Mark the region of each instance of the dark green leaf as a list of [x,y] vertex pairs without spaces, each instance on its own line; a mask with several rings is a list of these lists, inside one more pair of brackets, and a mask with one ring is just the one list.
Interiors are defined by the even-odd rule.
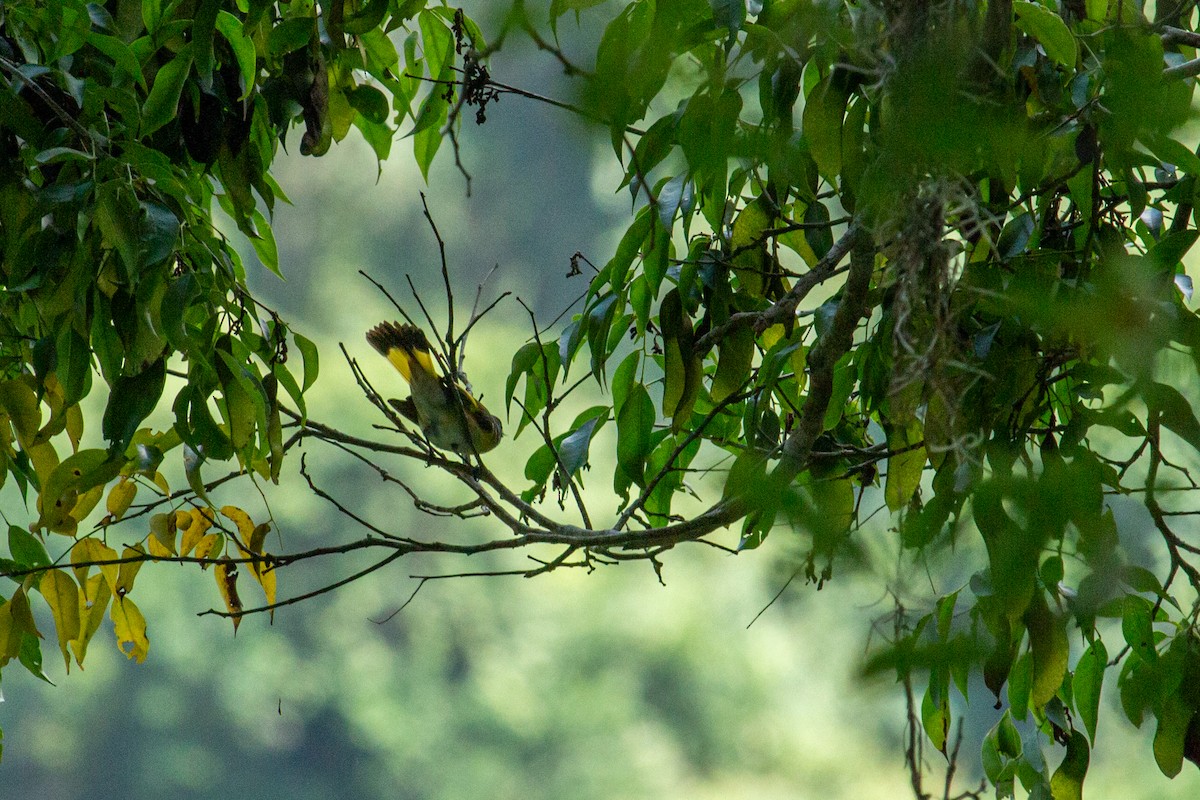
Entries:
[[184,84],[192,65],[192,49],[190,44],[183,48],[169,61],[160,68],[156,74],[148,97],[143,107],[140,134],[144,138],[175,118]]
[[372,122],[380,124],[387,122],[390,109],[385,95],[375,87],[368,85],[358,85],[346,95],[351,106]]
[[103,437],[110,442],[110,452],[123,452],[138,427],[155,408],[165,386],[166,363],[164,358],[160,358],[134,376],[120,376],[113,384],[102,422]]

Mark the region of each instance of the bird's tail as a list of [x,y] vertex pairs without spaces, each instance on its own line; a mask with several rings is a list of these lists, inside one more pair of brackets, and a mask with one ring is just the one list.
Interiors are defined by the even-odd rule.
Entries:
[[409,384],[413,383],[414,372],[418,370],[430,376],[437,377],[438,372],[434,365],[429,343],[423,331],[412,325],[405,325],[395,322],[384,322],[371,329],[366,335],[367,341],[379,352],[391,362]]

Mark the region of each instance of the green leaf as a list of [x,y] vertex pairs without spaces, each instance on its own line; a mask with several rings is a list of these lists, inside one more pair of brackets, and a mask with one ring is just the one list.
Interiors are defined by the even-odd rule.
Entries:
[[99,187],[96,193],[97,200],[95,212],[95,221],[101,231],[104,243],[108,247],[116,250],[129,273],[136,274],[140,266],[139,250],[140,240],[137,222],[137,207],[127,186],[117,181],[109,181]]
[[527,343],[517,350],[513,357],[510,373],[506,382],[505,399],[506,411],[511,412],[511,402],[518,384],[522,376],[526,376],[527,380],[532,371],[539,360],[542,350],[536,341]]
[[934,748],[940,752],[945,753],[946,741],[950,723],[950,710],[946,697],[935,697],[935,682],[931,680],[922,699],[921,712],[922,727]]
[[1103,680],[1108,658],[1107,651],[1101,639],[1096,639],[1081,656],[1076,666],[1072,682],[1076,710],[1084,724],[1090,740],[1094,747],[1099,705]]
[[267,42],[269,52],[274,55],[281,56],[308,46],[316,33],[316,21],[314,17],[300,16],[282,20],[273,26],[270,31]]
[[581,11],[603,3],[606,0],[552,0],[549,15],[552,28],[554,27],[558,18],[569,11],[574,11],[577,13]]
[[635,383],[618,413],[617,424],[617,461],[622,470],[638,485],[643,485],[643,477],[645,461],[652,448],[652,431],[656,418],[653,402],[644,386]]
[[606,422],[608,410],[607,406],[597,406],[584,414],[593,416],[575,427],[573,431],[563,439],[558,448],[559,457],[561,465],[569,477],[573,477],[587,463],[590,444],[596,431]]
[[1189,175],[1200,175],[1200,159],[1192,149],[1167,135],[1163,134],[1148,134],[1143,135],[1142,139],[1153,154],[1164,163],[1173,165]]
[[[82,492],[106,482],[117,475],[121,466],[120,459],[110,460],[107,451],[99,449],[85,449],[71,455],[56,466],[44,484],[39,498],[44,509],[48,509],[57,504],[59,500],[67,491],[72,489]],[[68,507],[62,510],[69,513],[72,509]]]
[[67,327],[60,333],[57,343],[56,373],[64,392],[64,404],[73,405],[87,395],[90,390],[92,378],[89,342],[72,327]]
[[1086,736],[1079,731],[1073,730],[1067,743],[1066,752],[1063,760],[1051,779],[1050,786],[1053,800],[1082,800],[1082,787],[1088,768],[1090,757]]
[[1151,383],[1142,387],[1142,394],[1152,413],[1158,412],[1163,426],[1183,439],[1195,449],[1200,450],[1200,423],[1195,416],[1188,400],[1174,387],[1160,383]]
[[905,429],[893,431],[888,438],[888,448],[895,452],[887,458],[887,474],[885,488],[885,501],[890,511],[896,512],[908,505],[920,484],[927,456],[924,445],[912,447],[922,440],[923,431],[919,422],[915,421]]
[[296,348],[300,351],[303,361],[303,374],[301,390],[305,392],[310,388],[318,377],[319,369],[319,356],[316,346],[312,341],[300,334],[293,331],[292,335]]
[[382,21],[388,10],[389,0],[365,0],[360,6],[360,10],[353,14],[348,15],[344,20],[342,26],[343,31],[355,35],[363,34],[377,28]]
[[806,99],[802,117],[802,130],[821,175],[827,180],[836,182],[842,171],[842,124],[849,98],[843,88],[833,83],[833,76],[831,72],[815,86]]
[[[430,10],[425,10],[419,15],[418,19],[425,59],[430,77],[440,77],[451,64],[454,51],[453,35],[446,23],[439,15]],[[442,94],[442,89],[437,86],[432,94]]]
[[1168,231],[1145,255],[1157,268],[1172,273],[1200,236],[1200,229]]
[[712,380],[711,393],[713,401],[719,403],[742,388],[749,376],[755,351],[755,341],[752,329],[747,325],[731,331],[718,345],[718,364]]
[[16,525],[9,525],[8,542],[10,555],[20,568],[25,568],[49,566],[51,562],[49,555],[41,541],[26,529]]
[[249,238],[260,261],[273,273],[280,278],[284,277],[279,267],[278,256],[278,250],[271,225],[260,211],[254,209],[252,217],[257,235]]
[[1158,723],[1153,741],[1153,750],[1156,763],[1164,775],[1171,779],[1177,776],[1182,768],[1187,730],[1192,717],[1196,712],[1175,692],[1166,699],[1162,710],[1158,716]]
[[1013,8],[1017,15],[1017,27],[1040,43],[1050,59],[1069,69],[1074,69],[1078,56],[1077,44],[1074,37],[1061,17],[1053,11],[1038,3],[1025,0],[1014,0]]
[[1124,603],[1125,607],[1122,617],[1122,630],[1125,640],[1139,657],[1146,662],[1152,664],[1157,662],[1158,656],[1155,646],[1155,638],[1151,622],[1152,606],[1146,599],[1135,595],[1127,595]]
[[394,45],[389,37],[380,28],[373,28],[359,36],[359,41],[367,55],[372,74],[377,74],[393,68],[399,63],[399,56]]
[[190,44],[183,47],[172,60],[161,66],[156,74],[148,96],[143,106],[140,133],[141,137],[146,137],[175,118],[184,84],[192,66],[192,48]]
[[148,87],[139,61],[127,44],[117,37],[103,34],[93,31],[88,34],[87,41],[100,52],[112,59],[119,74],[123,73],[137,82],[144,90]]
[[244,100],[253,92],[256,80],[256,50],[253,40],[245,35],[242,23],[233,14],[223,10],[218,13],[216,21],[216,28],[228,42],[238,65],[244,93],[237,99]]
[[1028,715],[1029,702],[1032,679],[1032,656],[1028,653],[1024,653],[1013,664],[1008,676],[1007,691],[1010,708],[1015,718],[1023,721]]
[[619,411],[624,405],[626,400],[635,384],[636,375],[641,362],[641,351],[635,350],[627,355],[617,367],[609,384],[612,397],[614,410]]
[[1068,668],[1069,648],[1065,617],[1054,614],[1049,608],[1043,595],[1040,591],[1035,594],[1026,613],[1025,618],[1029,633],[1032,662],[1032,682],[1030,699],[1035,709],[1040,709],[1053,698],[1062,684]]

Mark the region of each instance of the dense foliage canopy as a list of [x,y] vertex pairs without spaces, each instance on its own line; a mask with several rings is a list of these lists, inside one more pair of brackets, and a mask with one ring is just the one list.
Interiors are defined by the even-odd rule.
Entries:
[[[921,796],[921,741],[956,757],[950,701],[979,673],[1003,714],[982,742],[982,767],[1000,794],[1079,798],[1105,686],[1116,686],[1126,717],[1147,729],[1159,768],[1169,777],[1200,757],[1200,542],[1187,528],[1199,429],[1200,328],[1183,262],[1200,231],[1194,207],[1200,158],[1187,132],[1200,44],[1194,3],[1070,2],[635,0],[613,9],[588,0],[553,0],[548,13],[517,2],[491,42],[462,11],[422,0],[113,0],[0,6],[0,448],[0,475],[38,502],[36,519],[10,520],[9,554],[0,567],[16,583],[0,610],[0,658],[41,673],[41,637],[31,607],[48,604],[63,661],[81,663],[107,612],[123,652],[141,661],[149,647],[133,581],[145,562],[184,561],[211,568],[232,621],[306,597],[276,598],[277,581],[294,561],[361,550],[381,552],[375,570],[411,552],[551,551],[522,574],[647,559],[688,541],[751,551],[772,534],[803,543],[802,573],[818,586],[873,546],[896,552],[895,611],[867,669],[894,672],[911,699],[913,789]],[[270,169],[282,144],[318,157],[356,128],[382,161],[404,133],[424,174],[441,147],[452,149],[501,93],[538,94],[493,80],[487,65],[509,36],[528,36],[580,83],[578,98],[551,102],[594,123],[623,167],[634,216],[603,266],[573,262],[588,288],[562,328],[538,324],[515,353],[503,403],[518,420],[511,433],[542,437],[520,487],[509,487],[478,457],[438,452],[352,366],[391,434],[365,438],[308,418],[303,394],[318,377],[317,348],[247,290],[244,263],[214,223],[214,199],[272,271],[280,271],[269,220],[283,194]],[[366,536],[311,551],[268,553],[269,524],[208,500],[213,484],[243,473],[276,480],[306,440],[367,459],[414,458],[456,478],[466,501],[440,506],[403,484],[420,510],[444,516],[490,515],[496,538],[468,544],[368,524]],[[605,427],[615,428],[611,505],[599,513],[581,484]],[[490,306],[478,303],[468,322],[426,320],[452,373]],[[595,54],[566,52],[556,33],[564,25],[604,26]],[[238,598],[239,569],[263,590],[267,604],[253,609]],[[863,525],[879,506],[891,516],[883,543]],[[170,487],[159,466],[182,460],[188,488]],[[563,399],[591,392],[587,411],[562,419]],[[144,425],[155,409],[170,408],[174,424],[161,431]],[[705,474],[721,475],[719,497],[695,483]]]

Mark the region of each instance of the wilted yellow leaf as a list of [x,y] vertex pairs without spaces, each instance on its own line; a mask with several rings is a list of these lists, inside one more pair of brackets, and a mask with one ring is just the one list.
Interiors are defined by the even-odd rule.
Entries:
[[15,622],[11,610],[12,600],[0,604],[0,668],[19,653],[22,635],[18,626]]
[[112,488],[109,493],[106,504],[107,511],[116,520],[120,520],[132,504],[137,492],[137,483],[124,476]]
[[10,599],[10,612],[15,624],[21,632],[33,634],[39,638],[43,638],[36,626],[26,591],[22,588],[15,592]]
[[230,560],[226,559],[216,565],[214,572],[219,591],[228,611],[233,615],[231,618],[235,633],[239,625],[243,608],[238,594],[236,585],[238,574],[237,565]]
[[139,663],[143,662],[148,652],[149,642],[146,633],[146,622],[140,611],[129,597],[117,598],[112,602],[111,613],[118,647],[129,659],[134,659]]
[[44,574],[40,584],[40,590],[50,608],[54,620],[59,646],[69,673],[70,657],[67,643],[78,638],[80,631],[80,600],[77,585],[66,571],[56,569]]

